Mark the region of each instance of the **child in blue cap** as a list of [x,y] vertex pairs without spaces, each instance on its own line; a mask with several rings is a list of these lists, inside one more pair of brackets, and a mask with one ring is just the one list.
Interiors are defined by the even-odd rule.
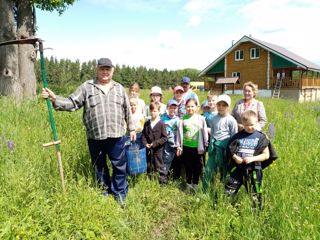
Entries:
[[176,151],[179,151],[180,147],[178,144],[177,139],[177,133],[180,119],[179,118],[176,114],[176,112],[178,104],[176,100],[172,99],[168,101],[167,108],[167,113],[162,116],[161,119],[164,123],[166,127],[167,134],[168,140],[165,145],[163,152],[163,159],[167,177],[169,173],[171,165],[173,159],[176,154]]

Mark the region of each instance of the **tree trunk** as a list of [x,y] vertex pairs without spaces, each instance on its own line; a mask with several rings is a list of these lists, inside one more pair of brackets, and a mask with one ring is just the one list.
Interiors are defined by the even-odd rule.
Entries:
[[[36,60],[36,56],[35,47],[31,44],[20,44],[18,49],[19,59],[19,71],[20,83],[23,89],[23,94],[24,98],[28,98],[36,96],[36,78],[34,68],[34,61]],[[30,0],[20,0],[18,6],[18,14],[17,35],[18,39],[24,39],[29,38],[34,36],[34,31],[33,12],[32,5],[30,5]]]
[[[0,47],[0,95],[5,96],[11,96],[20,101],[22,97],[23,90],[21,85],[19,82],[18,57],[18,45],[7,45]],[[13,9],[13,2],[6,0],[0,0],[0,30],[1,28],[0,37],[0,42],[16,39],[16,26],[14,18]]]
[[[36,81],[34,69],[34,61],[36,57],[34,46],[30,44],[21,44],[17,45],[8,45],[0,47],[0,95],[13,97],[17,102],[21,102],[23,99],[32,97],[36,95]],[[33,37],[33,16],[32,7],[29,0],[22,0],[18,1],[18,10],[17,19],[15,20],[13,11],[14,3],[16,1],[4,0],[0,0],[0,27],[1,31],[0,36],[0,42]]]

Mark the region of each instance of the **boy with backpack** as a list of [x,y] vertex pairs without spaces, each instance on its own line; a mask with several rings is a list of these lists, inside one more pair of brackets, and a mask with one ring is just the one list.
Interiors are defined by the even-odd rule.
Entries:
[[229,179],[225,186],[225,193],[230,196],[235,196],[239,189],[244,184],[249,194],[250,192],[253,202],[253,210],[258,206],[261,210],[262,202],[262,187],[261,189],[263,173],[262,170],[269,165],[277,158],[276,154],[272,146],[270,141],[265,134],[257,130],[258,118],[256,113],[252,110],[248,110],[241,115],[241,120],[245,129],[239,132],[231,138],[227,148],[227,153],[236,165],[231,171]]

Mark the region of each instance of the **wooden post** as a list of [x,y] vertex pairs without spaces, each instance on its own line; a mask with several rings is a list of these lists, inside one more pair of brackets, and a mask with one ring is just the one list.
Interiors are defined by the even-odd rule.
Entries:
[[310,86],[309,81],[309,73],[308,75],[309,71],[307,67],[306,76],[307,82],[307,86]]
[[312,84],[313,88],[315,86],[314,79],[315,81],[314,76],[314,72],[312,72]]
[[302,80],[303,74],[303,70],[301,70],[300,73],[300,78],[299,85],[301,86],[297,86],[301,89],[299,90],[302,90]]

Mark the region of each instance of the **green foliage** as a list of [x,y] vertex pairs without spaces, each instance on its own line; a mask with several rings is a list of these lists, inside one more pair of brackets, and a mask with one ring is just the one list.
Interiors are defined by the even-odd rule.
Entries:
[[[0,98],[1,113],[0,124],[0,239],[182,239],[320,239],[319,219],[320,213],[319,193],[320,185],[320,145],[319,141],[320,127],[318,120],[320,116],[320,105],[311,103],[303,104],[284,100],[262,99],[265,105],[269,122],[275,126],[276,132],[273,142],[280,158],[264,172],[264,209],[258,214],[252,214],[250,206],[250,199],[242,188],[239,193],[236,205],[231,205],[223,193],[223,185],[217,180],[214,185],[215,199],[213,193],[205,194],[199,191],[192,195],[180,190],[180,183],[173,182],[164,187],[160,187],[157,182],[143,175],[135,179],[131,178],[126,208],[122,209],[114,199],[104,197],[95,183],[91,166],[80,111],[74,113],[62,112],[54,112],[58,136],[61,140],[62,157],[67,191],[62,194],[54,147],[43,149],[42,144],[52,140],[46,105],[42,99],[25,102],[18,107],[10,99]],[[164,97],[165,101],[171,97],[171,92],[165,90]],[[10,150],[7,145],[8,140],[14,142],[14,147]],[[148,89],[141,92],[147,102]],[[200,100],[204,100],[206,93],[199,92]],[[232,97],[234,103],[240,97]]]
[[73,4],[76,1],[74,0],[32,0],[31,3],[35,5],[38,8],[42,10],[49,11],[51,12],[56,10],[57,11],[61,14],[65,11],[68,6]]

